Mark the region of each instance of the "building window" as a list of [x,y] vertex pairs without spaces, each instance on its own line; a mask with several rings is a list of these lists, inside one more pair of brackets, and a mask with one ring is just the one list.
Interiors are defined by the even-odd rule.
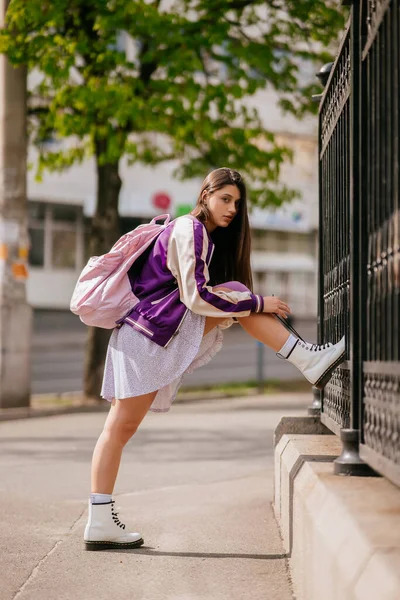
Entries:
[[44,228],[34,227],[29,227],[30,246],[29,257],[29,265],[36,267],[44,267]]
[[30,240],[29,263],[31,266],[38,267],[44,267],[45,255],[45,204],[35,203],[28,202],[28,231]]
[[47,270],[56,269],[80,270],[83,266],[83,216],[81,207],[66,205],[55,205],[29,201],[28,205],[30,245],[29,262],[31,266],[43,268]]
[[287,273],[279,271],[271,271],[267,273],[266,284],[265,284],[268,291],[268,295],[274,295],[280,297],[284,300],[287,300]]
[[289,232],[281,231],[277,231],[276,230],[275,235],[276,252],[288,252],[289,246],[290,234]]
[[64,268],[75,269],[76,265],[77,231],[62,231],[52,230],[51,249],[51,264],[53,268]]
[[290,232],[271,230],[252,229],[252,249],[257,250],[275,253],[284,253],[289,251],[289,244],[291,236],[295,235]]
[[265,230],[263,230],[252,228],[251,231],[251,245],[253,250],[264,250],[265,248],[264,240],[265,240],[267,234]]
[[294,233],[290,236],[289,241],[288,248],[290,252],[305,254],[313,254],[312,235],[305,233]]
[[58,224],[59,223],[65,224],[67,223],[75,225],[77,224],[79,213],[76,206],[64,205],[54,205],[50,207],[51,211],[52,220]]

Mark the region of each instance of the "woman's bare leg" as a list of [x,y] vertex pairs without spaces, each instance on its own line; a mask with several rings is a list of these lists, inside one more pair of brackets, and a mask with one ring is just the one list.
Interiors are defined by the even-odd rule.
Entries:
[[[279,351],[287,340],[290,334],[278,319],[272,315],[267,313],[253,313],[246,317],[239,317],[238,320],[241,326],[253,337],[264,344],[270,347],[277,352]],[[204,335],[225,320],[211,317],[207,317],[204,331]]]
[[284,326],[274,315],[267,313],[253,313],[246,317],[239,317],[238,320],[240,324],[245,330],[249,334],[256,339],[271,348],[276,352],[280,350],[287,340],[290,334]]
[[[265,313],[251,313],[249,316],[237,318],[242,327],[254,338],[278,352],[286,342],[290,335],[287,330],[277,318],[273,314]],[[224,320],[222,319],[207,317],[205,326],[204,335]],[[214,288],[225,291],[232,291],[228,286],[219,285]]]
[[[299,340],[294,340],[294,344],[286,352],[286,358],[297,367],[307,380],[321,390],[329,380],[335,368],[344,360],[346,352],[345,343],[345,336],[338,343],[321,346],[301,342],[297,351]],[[252,313],[246,317],[238,317],[238,321],[248,334],[279,353],[291,335],[274,313]],[[208,330],[213,328],[213,320],[217,326],[221,320],[207,319],[206,325]],[[225,286],[217,286],[217,288],[229,291],[229,284]]]
[[96,444],[93,454],[91,474],[91,493],[112,494],[119,468],[123,448],[136,431],[147,413],[158,391],[145,395],[117,400],[113,400],[102,432]]

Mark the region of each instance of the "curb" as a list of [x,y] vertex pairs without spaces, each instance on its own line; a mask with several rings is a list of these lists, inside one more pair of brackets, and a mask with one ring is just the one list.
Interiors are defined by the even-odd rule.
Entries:
[[[105,400],[96,404],[85,404],[73,406],[52,406],[47,408],[31,407],[33,406],[24,407],[0,409],[0,422],[14,420],[45,417],[77,413],[102,412],[108,412],[109,408],[109,403]],[[175,399],[174,404],[185,402],[185,403],[200,402],[206,400],[215,400],[233,398],[245,395],[243,394],[235,395],[215,392],[209,395],[205,392],[200,396],[196,395],[179,397]],[[257,392],[247,394],[249,397],[257,395]],[[41,394],[38,396],[42,397],[45,395]],[[49,394],[49,396],[54,396],[54,394]]]
[[98,406],[94,405],[70,406],[43,408],[38,408],[28,407],[4,409],[0,410],[0,422],[14,420],[62,415],[76,413],[99,412],[105,412],[109,408],[100,404]]

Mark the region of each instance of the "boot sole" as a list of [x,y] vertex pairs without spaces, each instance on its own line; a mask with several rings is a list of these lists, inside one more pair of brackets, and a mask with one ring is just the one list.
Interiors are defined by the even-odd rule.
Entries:
[[84,543],[86,551],[95,551],[107,549],[125,548],[126,549],[139,547],[143,545],[144,541],[141,537],[140,539],[134,542],[126,543],[122,543],[107,541],[92,541],[94,542],[86,541]]
[[345,352],[331,365],[330,366],[313,385],[317,388],[321,390],[324,388],[331,378],[332,374],[336,367],[344,361],[345,357]]

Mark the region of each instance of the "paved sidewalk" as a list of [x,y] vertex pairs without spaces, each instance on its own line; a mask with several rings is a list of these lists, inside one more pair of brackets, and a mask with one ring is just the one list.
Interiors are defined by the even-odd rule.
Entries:
[[105,413],[86,413],[4,422],[0,424],[0,547],[1,573],[0,600],[131,600],[237,600],[290,600],[292,596],[286,563],[277,526],[271,509],[273,470],[273,431],[282,414],[304,414],[311,397],[284,394],[281,405],[279,396],[253,397],[176,404],[168,414],[149,414],[124,452],[115,496],[121,520],[144,535],[145,545],[139,550],[90,552],[83,551],[82,535],[86,520],[91,454],[105,418]]

